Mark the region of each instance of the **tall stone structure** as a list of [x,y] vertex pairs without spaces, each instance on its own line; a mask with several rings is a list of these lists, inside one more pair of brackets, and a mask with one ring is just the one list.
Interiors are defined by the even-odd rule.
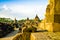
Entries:
[[16,17],[14,20],[14,23],[17,23]]
[[60,31],[60,0],[48,0],[49,2],[48,6],[47,4],[46,12],[45,25],[45,29],[49,30],[47,31],[52,31],[57,32],[55,31]]
[[15,28],[18,28],[18,23],[15,17],[13,25]]
[[39,21],[40,20],[37,14],[36,15],[36,16],[34,20],[37,21]]

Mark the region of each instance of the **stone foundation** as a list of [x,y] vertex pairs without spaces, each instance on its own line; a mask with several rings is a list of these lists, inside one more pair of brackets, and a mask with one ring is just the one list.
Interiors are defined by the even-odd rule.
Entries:
[[36,33],[31,33],[30,40],[60,40],[60,32],[38,32]]

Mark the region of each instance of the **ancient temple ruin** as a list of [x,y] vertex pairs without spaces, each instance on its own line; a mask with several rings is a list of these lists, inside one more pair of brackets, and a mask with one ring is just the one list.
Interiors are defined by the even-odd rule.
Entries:
[[[44,27],[44,30],[53,31],[55,32],[58,31],[56,32],[60,31],[60,0],[48,0],[49,4],[47,5],[45,18],[43,21],[44,21],[43,23],[43,27],[42,30]],[[41,22],[40,25],[42,25]]]

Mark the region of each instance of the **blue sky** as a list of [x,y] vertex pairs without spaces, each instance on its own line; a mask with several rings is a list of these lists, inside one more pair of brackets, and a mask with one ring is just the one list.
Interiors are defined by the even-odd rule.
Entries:
[[0,17],[4,17],[14,19],[15,17],[19,20],[20,19],[26,19],[28,17],[31,19],[35,17],[36,15],[37,14],[41,20],[42,18],[43,20],[45,12],[47,4],[48,4],[48,1],[46,0],[0,0]]

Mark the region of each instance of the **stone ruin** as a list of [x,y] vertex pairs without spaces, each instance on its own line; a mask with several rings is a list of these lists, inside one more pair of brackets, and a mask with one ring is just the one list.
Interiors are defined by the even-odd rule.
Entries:
[[41,22],[39,27],[43,29],[43,30],[47,30],[51,32],[55,31],[53,32],[59,32],[60,30],[60,0],[48,0],[49,2],[48,6],[47,4],[46,12],[45,19]]

